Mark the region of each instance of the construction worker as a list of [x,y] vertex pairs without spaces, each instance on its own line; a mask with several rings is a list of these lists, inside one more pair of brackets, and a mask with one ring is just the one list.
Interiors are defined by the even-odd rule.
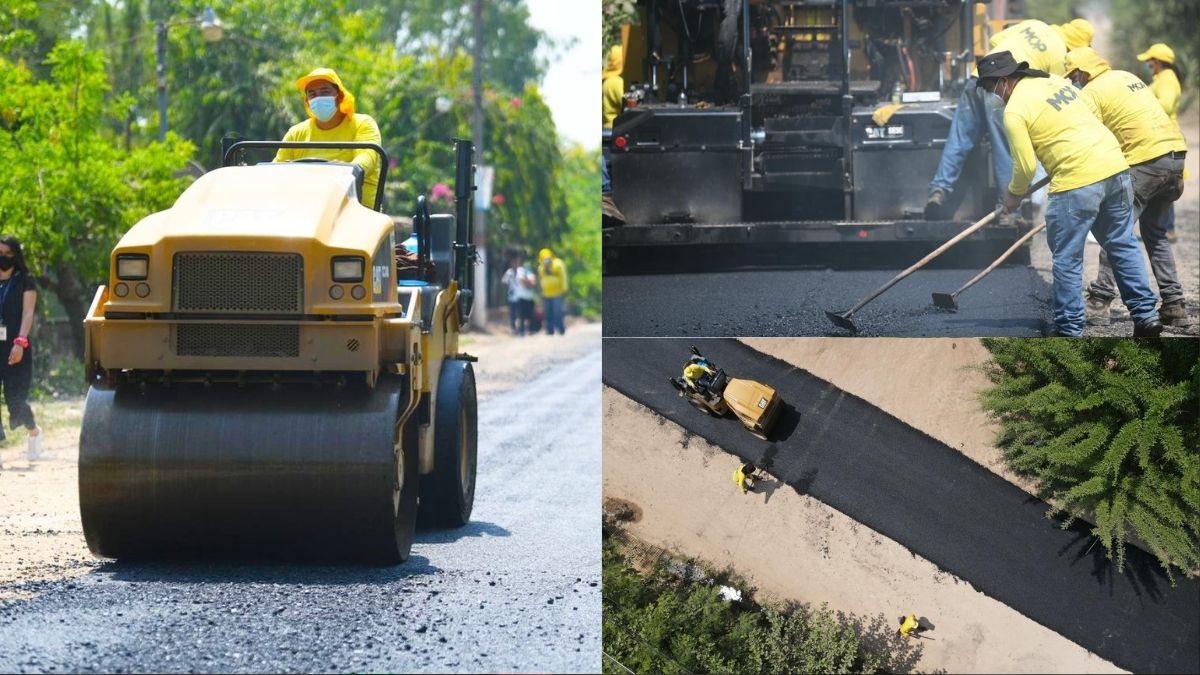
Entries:
[[[1182,194],[1184,157],[1187,145],[1177,124],[1171,121],[1147,86],[1133,73],[1111,69],[1110,64],[1089,46],[1069,52],[1066,59],[1068,78],[1095,104],[1102,122],[1115,136],[1128,163],[1134,198],[1134,217],[1138,219],[1142,243],[1149,255],[1151,268],[1162,300],[1158,318],[1164,325],[1185,326],[1192,323],[1186,309],[1183,290],[1178,278],[1172,248],[1163,224],[1165,210]],[[1101,250],[1099,275],[1088,288],[1086,307],[1087,323],[1106,326],[1110,319],[1109,305],[1117,292],[1106,253]]]
[[610,169],[611,155],[610,145],[614,120],[624,108],[624,83],[622,73],[624,64],[623,49],[621,45],[616,45],[610,48],[605,66],[602,71],[602,133],[603,137],[602,150],[602,219],[605,226],[624,224],[624,216],[616,206],[612,196],[612,186]]
[[920,623],[915,614],[910,614],[899,618],[900,626],[897,632],[901,635],[907,637],[919,637],[919,633],[921,629]]
[[[381,136],[377,123],[372,117],[355,112],[355,98],[346,88],[335,71],[328,68],[318,68],[296,81],[297,86],[303,94],[303,106],[309,118],[289,128],[282,141],[304,141],[365,142],[381,144]],[[360,168],[363,174],[363,188],[360,202],[373,208],[378,188],[380,156],[373,151],[344,149],[279,149],[274,161],[281,162],[310,157],[350,163]]]
[[738,486],[742,493],[745,494],[754,487],[755,475],[757,468],[754,464],[747,462],[738,467],[733,474],[734,483]]
[[683,369],[683,378],[687,384],[698,390],[705,390],[708,384],[707,379],[713,375],[713,370],[704,361],[692,359]]
[[[967,81],[960,96],[936,173],[929,186],[929,193],[924,216],[929,220],[943,220],[953,216],[953,209],[948,207],[953,190],[971,152],[986,134],[991,140],[992,166],[997,182],[1003,186],[1012,174],[1012,161],[1004,133],[1002,112],[989,108],[982,90],[977,88],[977,75],[973,74]],[[1062,26],[1051,26],[1036,20],[1022,21],[993,36],[988,43],[992,51],[1010,50],[1020,60],[1028,62],[1032,67],[1060,75],[1065,74],[1062,63],[1069,46],[1064,36],[1069,36],[1072,45],[1080,46],[1091,43],[1092,27],[1086,20],[1078,19]]]
[[[1165,43],[1155,43],[1143,53],[1137,55],[1138,60],[1145,62],[1153,75],[1150,89],[1171,120],[1178,123],[1177,114],[1182,88],[1182,79],[1176,64],[1173,50]],[[1163,224],[1168,233],[1168,239],[1174,242],[1175,220],[1174,204],[1172,203],[1163,216]]]
[[1157,298],[1149,286],[1140,248],[1132,232],[1132,188],[1127,165],[1116,137],[1100,121],[1094,102],[1065,79],[1016,61],[1009,50],[987,54],[978,64],[978,86],[996,98],[994,105],[1003,105],[1005,127],[1014,170],[1002,203],[1007,212],[1018,208],[1031,183],[1039,160],[1051,178],[1045,219],[1047,239],[1052,254],[1054,333],[1061,336],[1082,336],[1086,321],[1082,285],[1083,251],[1089,230],[1108,253],[1120,294],[1135,322],[1133,336],[1158,336],[1163,329],[1156,310]]
[[564,262],[560,259],[554,256],[549,248],[543,248],[539,253],[539,272],[538,276],[540,280],[547,333],[553,335],[556,331],[560,334],[565,334],[565,323],[564,319],[565,301],[568,285],[567,275]]

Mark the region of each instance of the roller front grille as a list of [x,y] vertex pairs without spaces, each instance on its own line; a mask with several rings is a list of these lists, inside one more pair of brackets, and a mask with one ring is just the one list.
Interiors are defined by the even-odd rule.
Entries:
[[294,358],[299,356],[299,325],[188,324],[182,323],[176,326],[176,355],[182,356],[233,357],[271,357]]
[[173,306],[175,311],[188,312],[250,314],[278,314],[301,313],[303,309],[303,258],[296,254],[226,252],[207,252],[203,253],[177,253],[174,262]]

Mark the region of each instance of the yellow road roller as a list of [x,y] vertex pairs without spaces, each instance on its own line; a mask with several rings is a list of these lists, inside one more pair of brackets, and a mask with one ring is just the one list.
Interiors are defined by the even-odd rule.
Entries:
[[431,214],[421,198],[413,218],[420,264],[396,267],[394,221],[380,210],[381,190],[373,209],[360,204],[362,172],[352,164],[320,161],[248,164],[242,158],[251,150],[284,148],[348,148],[380,154],[380,185],[385,184],[388,158],[375,144],[244,141],[227,148],[222,168],[204,174],[183,192],[171,208],[144,218],[123,236],[111,254],[110,279],[98,289],[86,317],[85,361],[88,390],[80,439],[79,480],[82,526],[93,554],[117,559],[266,557],[399,563],[408,557],[418,517],[435,527],[467,524],[473,507],[477,456],[477,409],[473,357],[459,351],[459,331],[471,312],[473,151],[469,141],[456,141],[455,214]]
[[763,440],[767,440],[784,407],[782,399],[773,388],[753,380],[728,377],[724,371],[702,355],[693,345],[688,363],[702,366],[709,372],[694,384],[682,377],[670,379],[672,385],[693,407],[716,417],[724,417],[731,411],[751,433]]

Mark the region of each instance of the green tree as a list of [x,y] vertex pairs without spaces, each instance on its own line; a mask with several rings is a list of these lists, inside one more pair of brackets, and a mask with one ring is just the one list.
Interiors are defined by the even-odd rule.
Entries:
[[36,81],[30,69],[0,58],[0,78],[7,84],[0,92],[0,159],[6,167],[6,187],[0,194],[0,221],[24,243],[37,280],[57,296],[70,321],[76,354],[83,354],[83,321],[95,284],[107,276],[109,253],[121,234],[143,216],[168,206],[182,189],[182,180],[173,177],[193,151],[190,144],[172,136],[168,142],[125,151],[105,126],[107,81],[102,57],[78,41],[61,42],[49,53],[50,80]]
[[1038,478],[1040,495],[1054,503],[1054,511],[1068,514],[1065,528],[1076,518],[1094,518],[1093,534],[1102,541],[1111,560],[1115,554],[1118,569],[1123,569],[1126,544],[1131,535],[1146,543],[1170,577],[1173,568],[1193,577],[1200,566],[1200,456],[1197,452],[1200,407],[1200,353],[1195,340],[1136,340],[1093,338],[1035,340],[985,339],[992,356],[986,371],[994,386],[983,395],[983,406],[1002,423],[998,444],[1010,466],[1020,473]]

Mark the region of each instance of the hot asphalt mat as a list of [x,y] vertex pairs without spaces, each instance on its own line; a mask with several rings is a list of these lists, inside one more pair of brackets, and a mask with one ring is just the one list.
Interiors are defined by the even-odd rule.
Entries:
[[[898,542],[985,593],[1121,667],[1138,672],[1200,672],[1200,582],[1176,574],[1177,586],[1173,588],[1154,557],[1135,547],[1127,547],[1126,569],[1119,573],[1085,523],[1063,530],[1059,521],[1047,519],[1048,506],[949,447],[863,401],[802,370],[732,340],[660,339],[605,339],[603,383],[706,440],[758,465],[802,494],[810,495]],[[777,389],[787,406],[769,443],[755,438],[733,418],[719,419],[702,414],[677,395],[667,379],[678,375],[693,343],[732,377],[756,380]],[[880,378],[888,377],[887,363],[862,363],[861,367],[878,369]]]

